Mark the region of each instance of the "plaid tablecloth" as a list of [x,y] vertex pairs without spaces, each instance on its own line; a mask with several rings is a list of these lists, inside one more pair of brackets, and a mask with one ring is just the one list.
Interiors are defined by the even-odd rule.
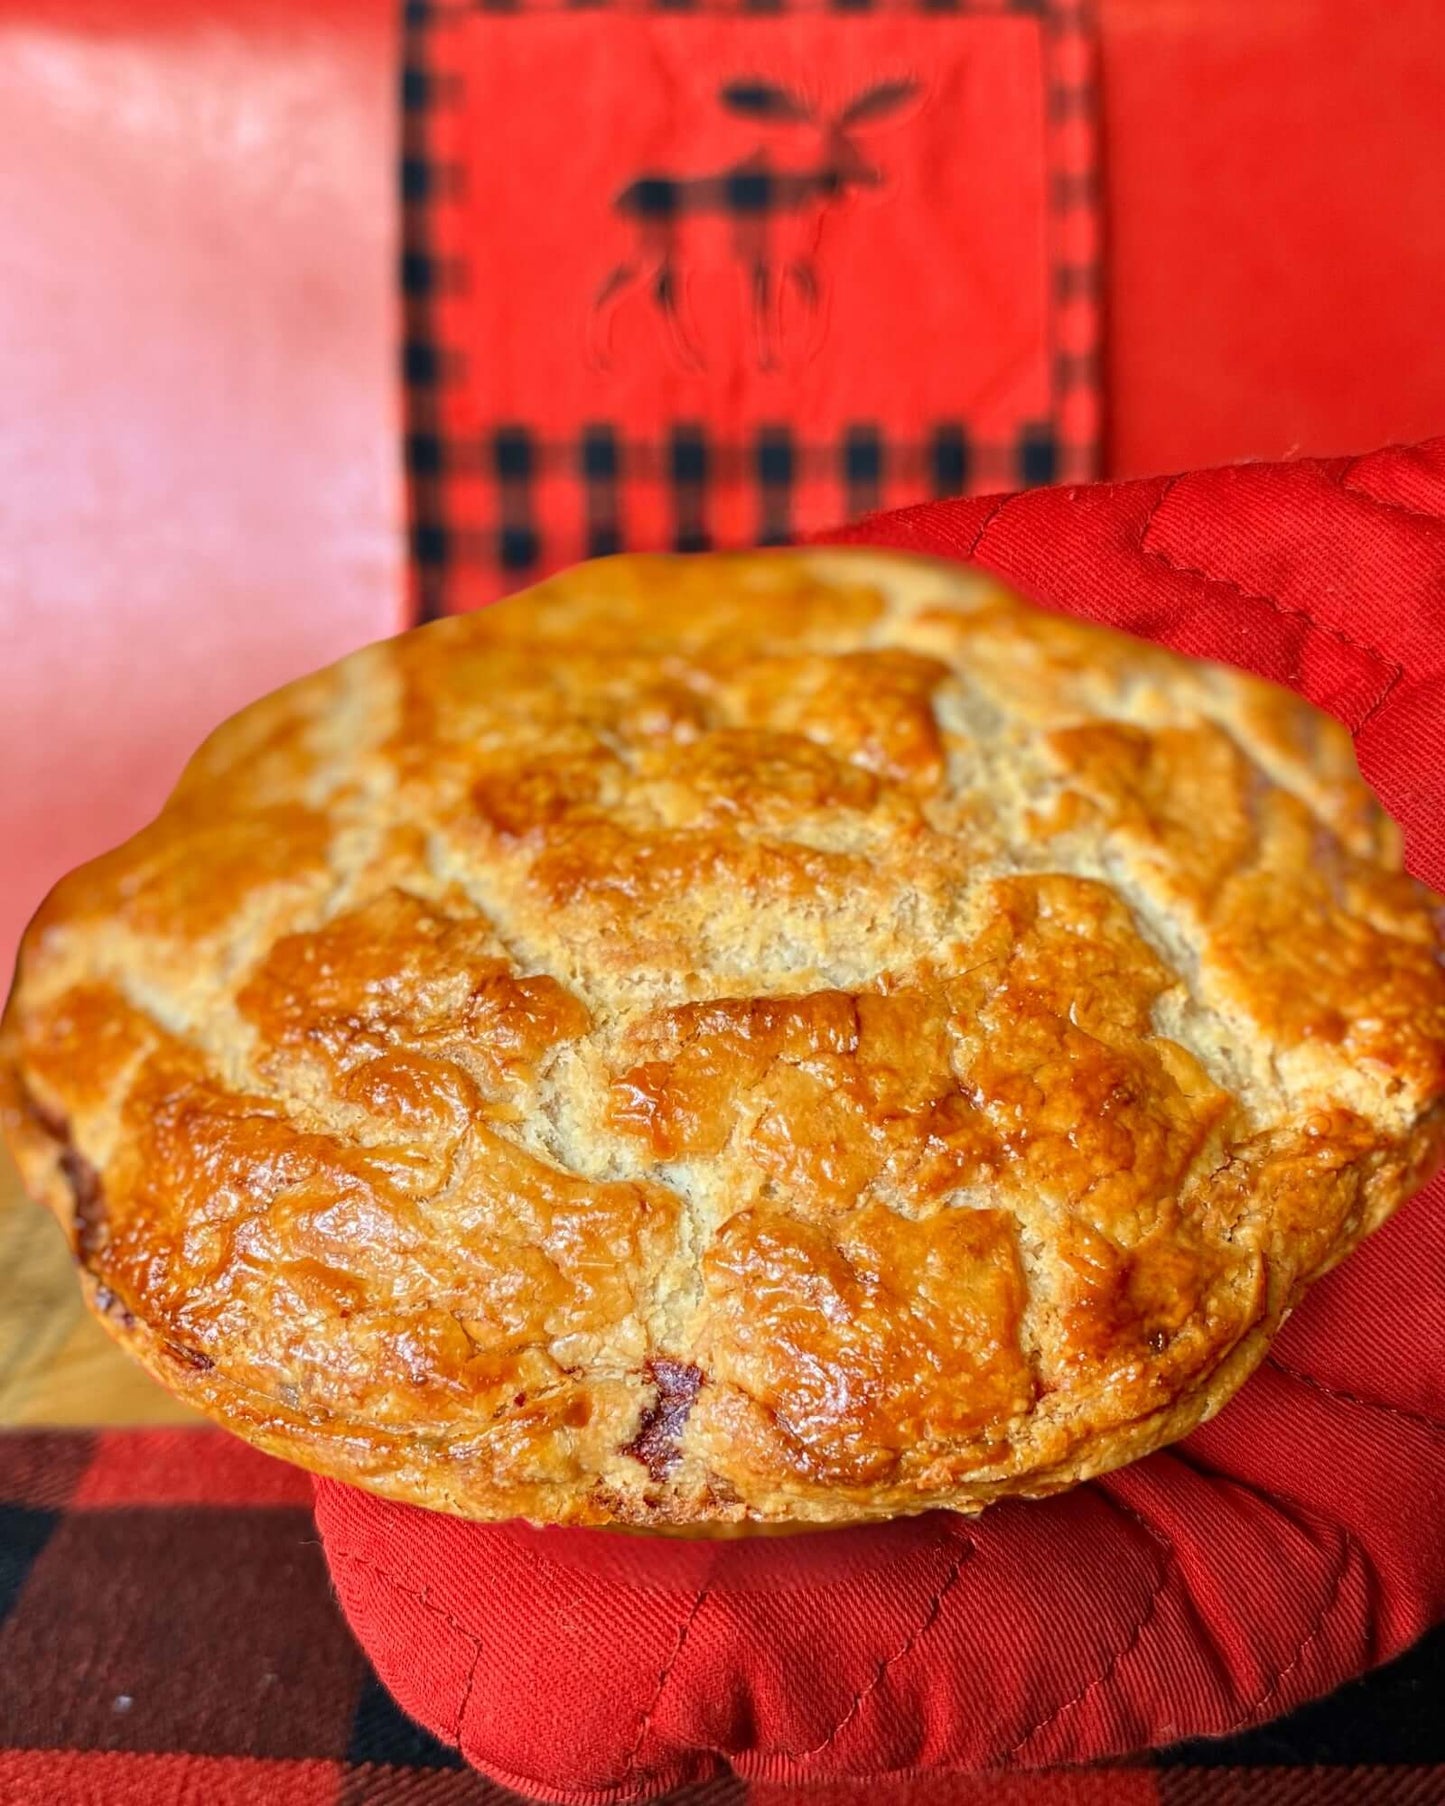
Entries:
[[[381,1688],[335,1607],[311,1515],[309,1479],[215,1431],[171,1430],[0,1434],[0,1802],[5,1806],[251,1806],[514,1806],[520,1797],[465,1770],[458,1757],[406,1720]],[[882,1795],[876,1785],[805,1792],[725,1781],[667,1796],[669,1806],[775,1806],[795,1798],[819,1806],[993,1806],[1313,1806],[1420,1806],[1445,1800],[1445,1632],[1438,1632],[1389,1668],[1263,1730],[1222,1743],[1181,1748],[1135,1766],[908,1781]]]

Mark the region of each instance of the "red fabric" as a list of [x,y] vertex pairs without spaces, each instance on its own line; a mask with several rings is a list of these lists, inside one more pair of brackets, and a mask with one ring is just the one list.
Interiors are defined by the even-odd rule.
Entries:
[[0,203],[4,249],[0,318],[0,994],[24,923],[59,876],[137,830],[159,807],[197,741],[244,702],[403,625],[394,257],[396,0],[234,0],[223,12],[194,0],[0,0]]
[[1427,0],[1096,0],[1100,47],[1108,338],[1105,474],[1125,478],[1250,458],[1329,455],[1439,432],[1445,421],[1445,335],[1439,331],[1438,299],[1445,290],[1445,108],[1441,104],[1445,7]]
[[[0,1750],[0,1798],[17,1806],[56,1806],[67,1801],[82,1806],[200,1806],[255,1806],[262,1800],[277,1806],[351,1806],[357,1795],[347,1793],[345,1769],[339,1761],[274,1762],[250,1757],[198,1757],[185,1753],[166,1754],[65,1750]],[[424,1806],[420,1794],[414,1791],[406,1806]],[[443,1797],[438,1789],[436,1804],[442,1806]]]
[[[527,1806],[526,1796],[487,1780],[405,1717],[375,1679],[337,1609],[311,1515],[311,1479],[211,1428],[146,1431],[0,1431],[0,1801],[6,1806],[356,1806]],[[1278,1725],[1264,1748],[1245,1738],[1210,1751],[1208,1765],[1177,1752],[1154,1764],[920,1776],[892,1782],[836,1782],[801,1793],[787,1783],[726,1778],[666,1795],[664,1806],[974,1806],[1303,1806],[1418,1806],[1445,1796],[1445,1749],[1425,1721],[1445,1674],[1445,1637],[1430,1637],[1383,1672]],[[529,1715],[533,1703],[512,1691],[512,1704]],[[811,1665],[825,1666],[832,1654],[819,1646]],[[105,1482],[127,1469],[124,1488]]]
[[[317,1512],[343,1607],[379,1672],[407,1710],[495,1777],[551,1799],[598,1806],[713,1772],[723,1761],[755,1780],[796,1784],[911,1770],[1015,1768],[1096,1758],[1266,1720],[1397,1651],[1445,1612],[1445,1427],[1445,1182],[1438,1182],[1310,1294],[1265,1365],[1220,1417],[1177,1448],[1053,1501],[999,1505],[972,1523],[945,1516],[801,1540],[705,1545],[471,1525],[321,1483]],[[975,559],[1048,604],[1257,670],[1302,690],[1351,725],[1367,775],[1407,829],[1412,868],[1439,885],[1445,874],[1445,440],[1353,460],[1225,470],[1172,479],[927,506],[866,522],[835,537]]]
[[820,8],[807,1],[638,8],[613,0],[580,9],[524,0],[510,8],[417,8],[408,31],[407,198],[403,222],[413,543],[423,612],[471,608],[593,552],[777,541],[870,508],[1096,474],[1097,465],[1099,240],[1091,37],[1073,0]]
[[277,1460],[259,1459],[250,1446],[228,1437],[207,1445],[200,1460],[194,1437],[168,1429],[107,1429],[96,1433],[87,1466],[68,1502],[72,1508],[89,1510],[155,1506],[170,1509],[201,1506],[258,1508],[302,1503],[309,1499],[308,1481],[303,1472]]

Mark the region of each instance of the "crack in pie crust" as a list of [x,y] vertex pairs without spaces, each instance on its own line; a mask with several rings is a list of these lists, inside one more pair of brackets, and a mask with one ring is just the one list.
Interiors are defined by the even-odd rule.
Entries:
[[0,1043],[3,1126],[30,1187],[66,1224],[91,1305],[161,1382],[262,1448],[389,1496],[460,1515],[720,1533],[848,1522],[1058,1490],[1182,1436],[1241,1385],[1300,1292],[1429,1177],[1445,1145],[1445,983],[1435,899],[1401,872],[1398,834],[1361,781],[1343,728],[1277,687],[1033,608],[969,570],[879,553],[623,558],[580,567],[500,606],[370,647],[245,709],[202,746],[155,824],[60,883],[29,928]]

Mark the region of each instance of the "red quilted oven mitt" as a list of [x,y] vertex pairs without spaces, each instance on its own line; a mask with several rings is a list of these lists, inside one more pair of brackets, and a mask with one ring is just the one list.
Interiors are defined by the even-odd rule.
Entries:
[[[920,1771],[1072,1763],[1262,1722],[1402,1649],[1445,1612],[1445,1185],[1438,1181],[1310,1294],[1261,1369],[1220,1416],[1177,1447],[1047,1503],[1002,1502],[974,1521],[937,1514],[888,1526],[758,1542],[698,1544],[462,1523],[322,1481],[316,1507],[334,1580],[353,1628],[402,1706],[492,1776],[529,1794],[589,1806],[635,1798],[723,1770],[777,1783],[816,1783]],[[1365,775],[1406,830],[1410,868],[1445,886],[1445,439],[1354,459],[1243,467],[1156,480],[925,506],[868,520],[835,537],[975,560],[1048,605],[1253,670],[1295,688],[1349,724]]]

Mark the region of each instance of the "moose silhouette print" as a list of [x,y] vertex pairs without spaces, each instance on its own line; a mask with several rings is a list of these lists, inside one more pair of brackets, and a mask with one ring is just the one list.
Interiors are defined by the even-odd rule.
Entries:
[[855,190],[879,189],[887,178],[859,141],[861,131],[896,117],[920,91],[913,79],[871,85],[831,116],[821,116],[807,100],[782,85],[751,78],[724,85],[717,98],[728,111],[770,126],[811,127],[817,135],[817,159],[797,167],[779,160],[766,143],[731,167],[705,174],[647,173],[632,181],[614,198],[613,209],[636,233],[633,252],[615,266],[600,287],[589,320],[589,347],[593,363],[605,368],[610,364],[611,331],[617,308],[633,293],[648,296],[665,328],[671,351],[686,370],[704,369],[704,354],[689,303],[689,285],[699,264],[702,235],[721,223],[728,232],[731,255],[747,287],[757,363],[764,370],[777,369],[783,354],[784,295],[791,286],[807,316],[809,345],[816,344],[824,296],[817,257],[824,217]]

